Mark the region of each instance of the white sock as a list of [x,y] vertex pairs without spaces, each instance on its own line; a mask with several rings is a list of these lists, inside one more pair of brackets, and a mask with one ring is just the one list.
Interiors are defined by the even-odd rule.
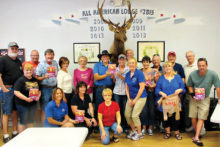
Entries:
[[12,134],[15,135],[19,132],[16,131],[13,131]]
[[9,136],[9,134],[4,134],[4,138],[10,137]]

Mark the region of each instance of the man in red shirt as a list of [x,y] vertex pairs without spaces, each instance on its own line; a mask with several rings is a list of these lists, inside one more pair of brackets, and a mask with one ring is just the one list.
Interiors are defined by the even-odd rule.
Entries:
[[34,69],[33,72],[33,76],[37,75],[36,74],[36,69],[39,63],[40,63],[39,60],[39,52],[36,50],[32,50],[31,52],[30,59],[31,57],[31,61],[27,61],[22,63],[22,67],[24,67],[25,64],[28,63],[32,64]]

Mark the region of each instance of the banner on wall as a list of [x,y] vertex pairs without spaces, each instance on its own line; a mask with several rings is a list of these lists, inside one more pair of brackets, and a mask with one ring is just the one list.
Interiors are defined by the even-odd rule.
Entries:
[[[156,24],[164,22],[164,23],[168,22],[173,21],[174,24],[182,23],[186,20],[184,19],[182,14],[178,13],[174,13],[167,11],[163,11],[155,9],[143,8],[138,7],[140,8],[132,8],[131,11],[133,15],[137,13],[136,17],[133,21],[132,25],[129,31],[132,34],[129,34],[131,39],[139,40],[146,40],[148,31],[149,31],[149,24],[147,27],[147,24],[152,23]],[[91,8],[89,9],[82,9],[80,10],[76,13],[70,13],[63,15],[56,15],[52,18],[52,22],[53,22],[57,25],[61,26],[63,21],[64,22],[70,22],[74,24],[80,25],[81,22],[86,21],[88,25],[89,29],[88,34],[89,38],[93,40],[97,40],[105,38],[105,33],[108,28],[107,29],[108,26],[100,19],[99,12],[97,8]],[[113,22],[123,24],[125,17],[127,21],[128,20],[130,16],[128,8],[125,6],[121,7],[106,7],[108,8],[103,7],[103,17],[106,19],[111,19]]]
[[[23,48],[19,48],[18,50],[18,54],[17,58],[23,63],[25,60],[25,49]],[[4,56],[8,54],[8,49],[0,49],[0,56]]]

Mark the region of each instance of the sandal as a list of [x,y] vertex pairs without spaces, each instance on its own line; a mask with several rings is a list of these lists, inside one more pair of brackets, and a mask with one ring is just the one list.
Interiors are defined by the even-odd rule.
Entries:
[[[202,136],[199,136],[199,139],[202,139]],[[192,140],[196,139],[194,138],[196,137],[192,137]]]
[[119,141],[119,139],[117,137],[113,136],[112,135],[111,141],[115,142],[116,143],[120,142]]
[[193,144],[194,143],[198,146],[203,146],[203,143],[199,140],[193,140]]
[[164,135],[164,139],[169,139],[171,135],[171,133],[165,133]]
[[182,140],[182,138],[179,133],[177,134],[175,134],[175,138],[178,140]]

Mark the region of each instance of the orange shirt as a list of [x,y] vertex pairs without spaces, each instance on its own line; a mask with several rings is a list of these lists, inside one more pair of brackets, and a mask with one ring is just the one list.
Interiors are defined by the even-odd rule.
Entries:
[[29,63],[33,65],[33,76],[36,76],[36,69],[38,65],[40,62],[39,62],[36,64],[31,61],[26,61],[22,63],[22,68],[24,68],[24,65],[27,63]]

